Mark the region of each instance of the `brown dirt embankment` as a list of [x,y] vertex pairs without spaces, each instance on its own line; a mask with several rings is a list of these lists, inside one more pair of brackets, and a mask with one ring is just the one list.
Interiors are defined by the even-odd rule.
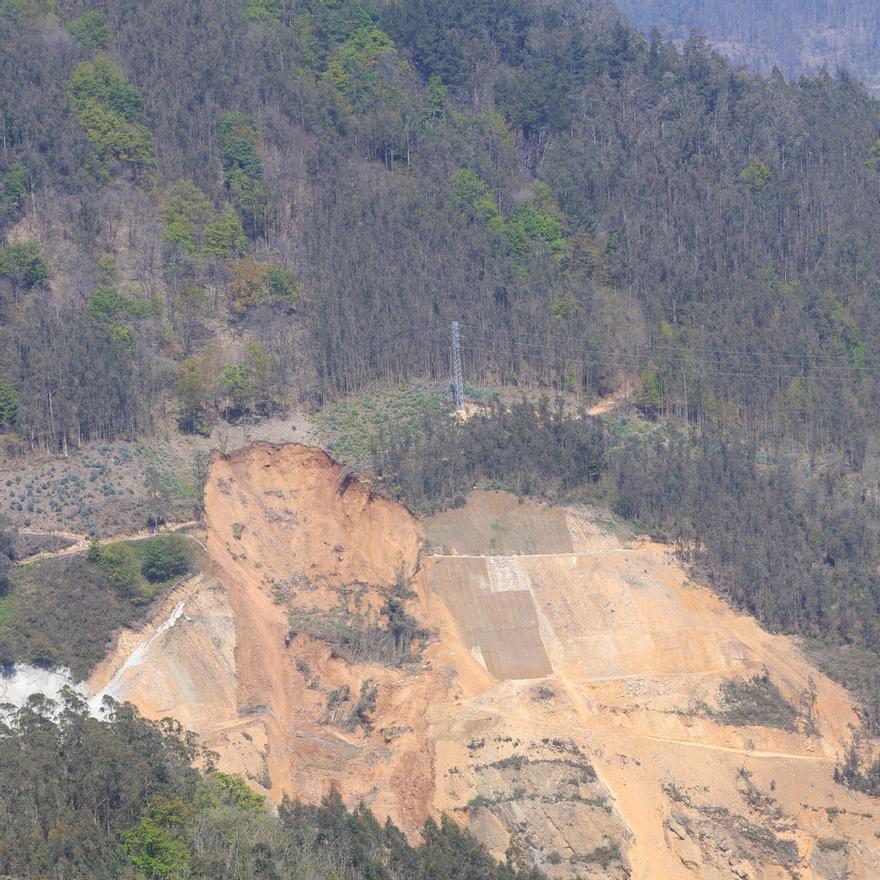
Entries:
[[[595,512],[523,503],[504,493],[474,493],[465,507],[420,523],[402,507],[380,497],[317,449],[257,444],[245,452],[214,458],[206,491],[208,574],[184,585],[143,633],[124,635],[91,684],[134,702],[151,717],[173,715],[201,734],[224,768],[243,772],[255,787],[278,801],[285,793],[311,801],[335,785],[350,804],[362,801],[414,834],[426,816],[446,811],[471,827],[495,854],[539,865],[552,877],[632,877],[638,880],[785,878],[830,880],[841,871],[854,880],[880,877],[880,808],[833,783],[832,772],[857,719],[850,696],[811,667],[792,640],[769,634],[704,588],[691,583],[664,546],[632,538]],[[715,715],[723,682],[748,680],[764,671],[801,715],[789,731],[754,723],[722,724]],[[432,636],[418,658],[390,657],[361,644],[355,658],[345,633],[370,632],[394,587],[407,584],[415,593],[405,607]],[[802,702],[812,680],[816,696],[808,725]]]

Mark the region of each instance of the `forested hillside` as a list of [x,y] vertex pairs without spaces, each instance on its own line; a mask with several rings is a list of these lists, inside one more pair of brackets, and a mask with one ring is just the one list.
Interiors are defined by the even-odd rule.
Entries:
[[[537,492],[536,479],[563,495],[601,478],[617,511],[682,543],[718,586],[771,626],[877,652],[880,587],[876,569],[880,294],[880,105],[852,75],[823,73],[792,82],[736,70],[696,35],[677,45],[632,29],[603,0],[441,0],[148,0],[0,0],[0,427],[10,453],[66,452],[73,446],[170,430],[205,434],[213,424],[283,414],[295,405],[314,409],[379,382],[447,381],[449,320],[461,321],[465,378],[475,384],[568,392],[584,400],[630,387],[644,431],[559,424],[565,451],[540,470],[525,453],[491,469],[492,453],[505,444],[538,457],[542,436],[534,419],[481,421],[478,437],[426,414],[420,433],[376,442],[371,459],[388,489],[415,503],[448,504],[480,479]],[[462,444],[447,455],[469,468],[424,474],[424,461],[440,459],[439,437]]]
[[[383,827],[365,807],[348,813],[337,794],[329,796],[320,807],[285,802],[276,816],[241,778],[211,771],[210,758],[173,723],[160,728],[141,719],[132,707],[106,702],[102,720],[94,719],[80,697],[67,689],[58,705],[38,695],[25,707],[0,716],[0,871],[19,878],[65,877],[115,880],[141,878],[189,880],[239,878],[281,878],[367,880],[430,880],[538,880],[540,874],[495,863],[471,836],[449,821],[426,823],[423,842],[414,848],[389,820]],[[206,776],[189,766],[195,761],[208,769]]]
[[85,439],[135,435],[173,413],[183,431],[202,431],[214,417],[273,412],[298,399],[316,403],[376,380],[448,374],[446,322],[462,320],[466,377],[482,382],[536,383],[597,393],[615,389],[624,376],[639,377],[647,407],[684,421],[730,423],[765,442],[821,453],[839,449],[858,468],[875,422],[878,230],[874,218],[880,175],[880,108],[853,79],[825,75],[791,84],[734,71],[697,38],[679,50],[660,40],[647,42],[601,5],[505,3],[228,0],[87,4],[4,1],[0,18],[3,199],[2,420],[26,442],[59,449]]
[[744,0],[620,0],[619,7],[635,25],[648,32],[655,26],[667,37],[685,39],[693,28],[709,36],[715,46],[735,62],[768,75],[775,66],[788,76],[814,74],[823,68],[833,71],[844,67],[874,90],[880,89],[880,9],[870,0],[773,0],[763,3]]

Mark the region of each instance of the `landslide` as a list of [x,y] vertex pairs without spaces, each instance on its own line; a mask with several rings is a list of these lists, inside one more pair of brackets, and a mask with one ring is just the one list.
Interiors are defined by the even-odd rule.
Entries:
[[[690,582],[665,547],[622,533],[595,511],[542,506],[499,492],[474,492],[465,506],[420,523],[403,507],[373,494],[368,484],[316,449],[259,443],[237,454],[213,458],[205,496],[208,573],[183,584],[144,631],[125,634],[89,683],[93,692],[133,701],[149,717],[174,716],[218,753],[220,767],[244,773],[256,789],[279,801],[285,794],[312,801],[336,786],[348,803],[362,802],[414,835],[426,817],[445,811],[466,824],[496,855],[539,865],[552,877],[717,878],[873,878],[880,875],[880,813],[874,803],[833,783],[833,771],[858,720],[849,695],[809,665],[792,639],[768,634],[706,589]],[[768,726],[760,716],[724,717],[722,693],[733,682],[745,687],[767,681],[794,710],[788,730]],[[384,635],[397,628],[408,633],[406,649]]]

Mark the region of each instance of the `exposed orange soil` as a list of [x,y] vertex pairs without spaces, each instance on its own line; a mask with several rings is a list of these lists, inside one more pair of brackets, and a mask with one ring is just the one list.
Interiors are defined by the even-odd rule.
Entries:
[[[206,492],[208,573],[185,584],[144,632],[126,634],[90,684],[133,702],[152,718],[170,714],[201,734],[224,768],[240,771],[269,796],[315,799],[335,784],[349,803],[363,801],[413,834],[427,816],[446,811],[467,824],[501,858],[509,850],[556,877],[711,878],[880,878],[880,806],[833,783],[832,772],[857,719],[850,697],[809,665],[791,639],[766,633],[706,589],[690,583],[664,546],[616,535],[591,512],[522,504],[504,493],[474,493],[466,506],[421,524],[402,507],[378,497],[319,450],[258,444],[243,453],[214,459]],[[407,607],[434,635],[418,662],[398,667],[346,662],[323,640],[289,632],[289,623],[342,606],[374,610],[397,581],[410,581],[417,595]],[[717,706],[719,687],[726,679],[750,677],[765,670],[794,706],[814,679],[816,731],[719,725],[703,707]],[[372,730],[347,729],[341,723],[368,678],[378,687]],[[327,708],[343,685],[353,694],[340,713]],[[827,843],[845,837],[845,849]]]

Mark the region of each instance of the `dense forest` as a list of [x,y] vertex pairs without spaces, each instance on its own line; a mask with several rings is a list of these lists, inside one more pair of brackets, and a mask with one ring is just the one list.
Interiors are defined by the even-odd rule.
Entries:
[[191,4],[5,0],[0,8],[0,164],[5,242],[1,251],[0,421],[24,442],[59,449],[93,438],[132,436],[173,415],[183,431],[205,431],[212,419],[274,413],[297,401],[313,405],[376,381],[448,375],[447,322],[461,320],[466,374],[474,382],[556,387],[596,395],[632,379],[654,412],[694,426],[722,422],[771,447],[839,456],[859,469],[876,426],[878,228],[874,220],[880,177],[880,107],[852,77],[842,74],[790,82],[738,72],[695,36],[679,48],[631,29],[604,3],[312,0],[197,0]]
[[706,34],[718,48],[734,61],[767,74],[776,66],[787,75],[813,74],[824,68],[832,71],[843,66],[875,90],[880,89],[880,9],[870,0],[772,0],[760,3],[753,0],[620,0],[618,6],[634,24],[648,33],[655,26],[667,37],[685,39],[693,28]]
[[414,848],[390,821],[383,825],[363,806],[349,812],[333,792],[317,807],[285,801],[276,814],[238,777],[213,771],[210,756],[171,722],[159,727],[140,718],[132,706],[105,701],[101,721],[92,716],[83,700],[68,688],[57,705],[38,694],[23,708],[0,714],[0,873],[25,880],[49,877],[88,878],[92,880],[228,880],[301,880],[539,880],[540,874],[493,861],[473,838],[449,820],[426,822],[422,842]]

